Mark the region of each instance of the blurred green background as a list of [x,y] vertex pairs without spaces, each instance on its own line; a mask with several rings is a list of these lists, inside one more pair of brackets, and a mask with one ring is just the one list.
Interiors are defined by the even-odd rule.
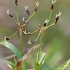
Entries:
[[[58,67],[59,66],[61,66],[66,60],[70,58],[70,0],[57,0],[56,4],[55,2],[54,8],[50,22],[50,24],[53,22],[56,16],[56,13],[57,15],[60,10],[62,13],[62,14],[57,24],[47,29],[44,35],[43,40],[42,52],[46,52],[47,54],[47,65],[49,69],[50,70],[52,70]],[[0,0],[0,40],[4,39],[5,35],[7,37],[11,35],[17,30],[17,26],[13,19],[8,16],[7,11],[9,9],[10,9],[10,13],[14,15],[15,17],[16,15],[16,9],[15,5],[14,0]],[[46,18],[47,19],[49,17],[51,4],[51,0],[38,0],[39,2],[40,2],[38,13],[35,14],[35,16],[33,16],[33,18],[29,21],[28,25],[23,29],[31,32],[35,30],[36,28],[32,22],[32,19],[34,20],[37,25],[41,24],[42,27]],[[30,13],[32,13],[33,12],[35,7],[35,3],[37,0],[24,0],[19,0],[19,20],[21,24],[23,23],[22,19],[24,16],[26,21],[28,18],[28,17],[25,11],[24,6],[27,5],[29,6]],[[36,38],[38,34],[38,32],[30,36],[28,36],[23,33],[23,51],[25,51],[32,47],[33,46],[39,43],[39,39],[38,42],[33,45],[28,45],[27,42],[30,38],[32,40],[36,39]],[[11,42],[13,44],[19,49],[19,34],[16,34],[14,37],[9,40],[9,42]],[[1,49],[0,51],[2,52],[2,56],[5,57],[9,55],[13,54],[11,51],[6,48],[5,48],[0,45],[0,49]],[[27,59],[31,60],[32,55],[28,58]],[[68,70],[69,70],[69,68],[65,69]],[[28,60],[27,62],[29,62]]]

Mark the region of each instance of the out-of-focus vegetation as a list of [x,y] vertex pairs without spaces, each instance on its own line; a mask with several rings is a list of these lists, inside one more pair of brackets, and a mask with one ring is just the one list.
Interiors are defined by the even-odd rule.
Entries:
[[[53,26],[46,30],[43,38],[43,42],[42,51],[46,53],[47,53],[47,61],[46,59],[47,67],[50,69],[48,70],[53,70],[58,67],[62,65],[64,62],[70,58],[70,14],[69,16],[70,12],[70,0],[57,0],[57,1],[54,6],[54,10],[51,18],[50,24],[52,23],[55,18],[55,17],[59,10],[62,11],[62,14],[57,24]],[[14,20],[9,17],[6,12],[9,8],[10,9],[12,14],[15,15],[16,12],[15,7],[14,0],[10,1],[12,0],[0,0],[0,37],[1,41],[5,36],[10,36],[11,34],[17,30],[17,26],[14,21]],[[40,2],[39,9],[38,13],[32,18],[35,21],[37,25],[41,24],[42,26],[44,23],[45,19],[49,17],[51,2],[51,0],[38,0]],[[32,14],[33,11],[35,6],[34,2],[37,1],[37,0],[19,0],[19,19],[22,25],[23,22],[22,19],[24,16],[26,21],[28,18],[24,9],[24,6],[27,5],[29,6],[29,9]],[[25,51],[29,49],[29,48],[33,46],[34,45],[27,45],[27,43],[26,43],[29,39],[29,38],[33,40],[37,37],[37,33],[33,34],[35,35],[27,36],[23,34],[23,51]],[[19,36],[18,34],[9,41],[15,45],[15,46],[19,48]],[[34,31],[36,29],[34,25],[31,20],[30,20],[28,24],[25,28],[27,31]],[[34,53],[29,56],[26,61],[29,67],[33,67],[31,66],[33,63],[32,60],[33,60],[33,56],[36,54],[33,54],[37,52],[35,50]],[[6,48],[0,47],[0,49],[4,50],[2,52],[3,54],[2,55],[4,56],[12,54],[12,52],[7,50]],[[39,40],[38,43],[34,44],[35,45],[39,43]],[[67,68],[67,70],[69,70],[70,68]],[[31,65],[30,64],[31,62]]]

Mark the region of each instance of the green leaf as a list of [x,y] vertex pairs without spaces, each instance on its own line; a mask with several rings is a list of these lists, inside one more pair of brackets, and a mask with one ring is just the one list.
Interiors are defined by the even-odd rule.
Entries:
[[42,66],[42,70],[48,70],[48,69],[46,65],[46,60]]
[[65,62],[62,66],[54,70],[65,70],[70,64],[70,58],[69,60]]
[[17,48],[12,44],[6,41],[7,40],[2,40],[1,42],[0,40],[0,44],[6,47],[12,51],[17,57],[19,60],[21,57],[21,55]]
[[23,62],[22,65],[22,69],[20,70],[28,70],[25,62]]
[[14,65],[12,62],[7,60],[3,59],[3,62],[8,63],[6,64]]
[[44,62],[46,58],[46,54],[47,53],[41,52],[38,63],[39,63],[40,66],[43,65]]

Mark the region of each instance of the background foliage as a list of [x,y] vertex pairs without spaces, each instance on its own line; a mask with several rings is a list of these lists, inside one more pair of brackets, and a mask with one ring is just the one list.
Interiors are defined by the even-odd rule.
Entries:
[[[50,69],[54,69],[60,66],[67,60],[70,58],[70,53],[69,55],[70,51],[70,15],[69,17],[70,11],[70,0],[57,0],[57,2],[55,4],[53,13],[51,18],[50,25],[51,23],[54,19],[59,10],[62,11],[62,14],[60,18],[58,23],[50,28],[46,30],[45,34],[43,38],[43,43],[44,43],[42,47],[42,52],[47,53],[47,59],[46,64],[47,62],[47,67]],[[9,9],[10,9],[12,14],[15,15],[16,12],[15,7],[14,0],[10,1],[12,0],[0,0],[0,37],[1,41],[5,36],[10,36],[11,34],[17,30],[17,26],[13,20],[14,19],[12,19],[8,16],[6,12],[8,8]],[[36,23],[37,25],[39,24],[43,25],[44,22],[46,18],[48,18],[50,12],[51,0],[39,0],[40,4],[38,13],[32,18]],[[26,17],[25,20],[28,18],[24,9],[24,6],[27,5],[29,6],[29,10],[30,10],[32,14],[33,11],[35,6],[34,2],[38,0],[20,0],[19,3],[19,19],[22,25],[23,21],[22,20],[23,17]],[[31,40],[34,40],[37,36],[38,33],[33,34],[35,35],[27,36],[23,34],[23,52],[25,53],[28,49],[32,47],[34,45],[27,45],[27,43],[26,43],[30,37]],[[9,55],[14,54],[9,50],[7,50],[7,48],[0,46],[1,52],[2,52],[1,56],[5,57]],[[9,42],[13,43],[19,50],[19,34],[18,34],[12,38]],[[33,61],[30,66],[30,62],[32,61],[37,50],[35,51],[31,54],[29,56],[26,60],[27,63],[30,68],[32,67],[33,63]],[[30,20],[28,25],[24,28],[28,31],[32,31],[36,29],[34,25],[32,24],[31,20]],[[38,41],[36,44],[37,44],[40,42]],[[68,67],[67,69],[69,69]]]

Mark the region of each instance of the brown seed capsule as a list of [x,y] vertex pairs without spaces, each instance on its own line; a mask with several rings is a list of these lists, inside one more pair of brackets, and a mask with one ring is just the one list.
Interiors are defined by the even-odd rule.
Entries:
[[46,27],[46,23],[44,23],[44,27]]
[[52,11],[54,6],[54,5],[52,3],[51,8]]
[[55,21],[55,25],[58,21],[59,17],[56,17]]
[[15,4],[18,5],[18,0],[15,0]]
[[7,37],[6,36],[6,40],[9,40],[11,38]]
[[26,22],[27,21],[24,21],[24,25]]
[[31,42],[33,43],[31,44],[33,44],[37,41],[35,40]]
[[36,7],[35,10],[36,13],[38,11],[38,7]]
[[13,15],[9,14],[10,17],[13,17]]
[[27,15],[31,15],[30,14],[29,10],[26,10]]

